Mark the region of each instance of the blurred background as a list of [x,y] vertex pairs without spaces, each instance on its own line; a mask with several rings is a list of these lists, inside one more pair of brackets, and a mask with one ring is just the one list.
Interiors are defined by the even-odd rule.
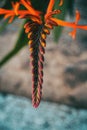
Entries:
[[[8,25],[7,22],[2,20],[2,17],[0,17],[0,68],[0,125],[0,130],[87,130],[87,31],[82,30],[78,30],[77,33],[76,40],[71,40],[73,39],[67,35],[73,29],[65,28],[54,28],[53,32],[48,36],[47,40],[47,44],[45,57],[44,70],[44,76],[43,91],[42,100],[39,108],[35,109],[32,106],[31,101],[32,79],[30,63],[29,54],[29,49],[26,45],[27,41],[26,35],[24,33],[23,26],[24,20],[15,19],[13,23]],[[62,9],[62,15],[56,16],[67,21],[74,21],[75,17],[74,15],[77,8],[81,14],[81,19],[79,23],[82,24],[87,24],[87,0],[65,0]],[[4,0],[1,2],[0,0],[0,7],[5,7],[10,9],[11,8],[8,0]],[[40,4],[43,6],[47,1],[43,0],[40,2],[44,2],[44,4]],[[55,4],[55,8],[57,8],[58,4]],[[33,4],[36,5],[35,1]],[[35,8],[40,8],[36,6]]]

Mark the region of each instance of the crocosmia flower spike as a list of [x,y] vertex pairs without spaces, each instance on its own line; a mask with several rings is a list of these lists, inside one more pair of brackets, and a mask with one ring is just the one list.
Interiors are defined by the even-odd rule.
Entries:
[[[16,16],[21,19],[29,19],[29,21],[24,25],[25,33],[29,34],[28,35],[29,41],[30,54],[32,69],[32,103],[35,108],[37,108],[40,102],[42,94],[43,75],[43,68],[44,56],[46,44],[46,38],[49,33],[50,35],[50,30],[53,29],[54,26],[65,26],[69,27],[73,29],[69,34],[74,40],[76,36],[76,30],[79,29],[87,30],[87,25],[79,25],[78,23],[80,19],[80,14],[78,10],[76,10],[76,18],[75,22],[69,23],[71,22],[66,22],[64,21],[53,17],[53,15],[58,14],[62,13],[61,12],[60,10],[53,10],[54,4],[55,4],[55,0],[49,0],[48,8],[47,9],[45,15],[44,13],[34,9],[31,3],[31,0],[19,0],[19,2],[12,2],[12,10],[8,10],[6,9],[0,8],[0,15],[4,15],[4,19],[5,19],[9,18],[9,22],[10,24],[13,20],[15,16]],[[63,0],[60,0],[58,6],[62,6],[63,4]],[[20,6],[24,6],[25,8],[23,11],[22,9],[21,11]]]

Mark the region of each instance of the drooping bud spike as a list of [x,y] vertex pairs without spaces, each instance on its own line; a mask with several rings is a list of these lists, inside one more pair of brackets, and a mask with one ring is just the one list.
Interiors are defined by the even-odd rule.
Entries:
[[24,27],[26,32],[28,33],[28,38],[30,39],[29,41],[30,55],[31,59],[32,71],[32,103],[35,108],[37,108],[40,102],[42,94],[42,90],[43,78],[43,66],[44,58],[45,48],[44,48],[46,45],[46,40],[45,42],[46,36],[46,35],[50,33],[48,28],[44,25],[39,25],[39,24],[35,22],[29,23],[30,22],[26,23]]

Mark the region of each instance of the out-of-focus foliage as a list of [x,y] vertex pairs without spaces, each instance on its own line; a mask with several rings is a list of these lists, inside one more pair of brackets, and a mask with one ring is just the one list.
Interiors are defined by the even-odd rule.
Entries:
[[[72,16],[73,14],[73,10],[74,0],[64,0],[64,3],[62,7],[60,7],[61,12],[62,10],[61,14],[57,15],[56,14],[56,18],[58,18],[64,20],[67,12]],[[55,27],[53,31],[54,40],[57,44],[59,42],[57,42],[62,32],[63,27],[58,26],[60,27]],[[55,6],[55,7],[53,8],[58,9],[58,5],[59,1],[56,1]]]
[[[13,49],[4,57],[0,63],[0,67],[10,59],[15,55],[26,45],[27,45],[28,39],[23,27],[22,27],[20,31],[19,30],[19,35],[15,45]],[[26,19],[23,24],[23,26],[26,22]]]
[[[8,53],[0,62],[0,67],[1,67],[9,60],[15,55],[26,45],[27,45],[28,39],[25,33],[24,32],[23,26],[20,32],[14,47],[11,51],[11,52]],[[62,19],[64,19],[67,12],[70,12],[68,13],[72,14],[72,11],[74,0],[64,0],[64,3],[62,7],[60,8],[62,12],[60,15],[56,15],[55,17]],[[49,2],[49,0],[32,0],[31,2],[34,8],[43,12],[44,13],[45,13]],[[2,8],[9,9],[13,8],[11,6],[11,2],[13,1],[15,2],[20,0],[2,0],[4,1],[0,1],[0,7]],[[60,27],[56,27],[55,29],[54,27],[53,33],[54,31],[53,35],[54,33],[54,40],[57,41],[58,41],[59,38],[61,34],[62,30],[62,28]],[[3,22],[2,23],[0,27],[0,33],[3,31],[8,24],[8,20],[6,20]],[[57,9],[59,8],[58,4],[60,0],[56,0],[55,3],[55,4],[54,8]],[[0,22],[2,21],[3,17],[4,16],[0,16]],[[27,21],[25,19],[25,21],[23,24],[24,27],[24,23]]]

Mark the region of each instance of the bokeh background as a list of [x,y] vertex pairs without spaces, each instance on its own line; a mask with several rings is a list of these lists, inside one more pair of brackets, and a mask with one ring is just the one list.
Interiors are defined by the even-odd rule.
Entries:
[[[51,32],[47,39],[47,44],[45,57],[44,70],[44,77],[42,101],[38,109],[33,109],[31,102],[32,79],[30,63],[29,54],[29,50],[28,46],[23,47],[19,52],[0,68],[0,130],[87,130],[87,31],[79,30],[77,32],[76,40],[72,40],[67,34],[72,30],[68,28],[63,28],[61,33],[59,33],[59,37],[58,42],[56,36]],[[18,35],[24,21],[16,19],[13,23],[5,27],[0,33],[0,61],[13,49],[17,40]],[[70,10],[66,11],[66,16],[64,13],[63,18],[67,21],[74,21],[74,16],[76,8],[80,11],[81,15],[81,19],[80,24],[87,24],[87,1],[85,0],[73,0],[73,8],[70,7],[71,11]],[[4,3],[0,1],[0,8]],[[0,28],[3,24],[2,20],[0,22]],[[21,38],[24,40],[24,37]],[[72,18],[71,15],[69,15],[72,14]]]

